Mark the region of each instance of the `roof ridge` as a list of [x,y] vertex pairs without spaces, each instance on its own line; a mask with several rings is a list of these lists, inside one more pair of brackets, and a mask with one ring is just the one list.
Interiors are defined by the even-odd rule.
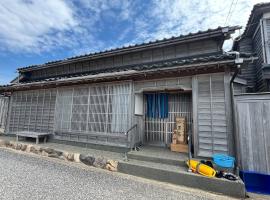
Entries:
[[204,55],[198,56],[194,56],[182,58],[172,59],[160,61],[145,63],[131,65],[113,68],[111,68],[100,70],[96,70],[88,72],[78,73],[66,75],[50,77],[48,77],[44,79],[39,79],[28,81],[30,82],[26,81],[25,83],[30,83],[43,81],[60,80],[58,79],[77,77],[83,77],[85,76],[99,74],[104,73],[108,73],[119,71],[134,70],[139,71],[151,68],[151,69],[158,68],[165,66],[169,67],[170,66],[180,65],[187,64],[196,63],[200,62],[203,63],[211,61],[216,61],[226,59],[232,60],[235,59],[235,55],[223,53],[216,53],[214,54]]
[[260,8],[262,8],[266,6],[270,6],[270,2],[262,2],[255,4],[252,9],[250,14],[246,25],[245,28],[244,33],[239,36],[236,38],[244,36],[246,33],[247,35],[247,31],[248,31],[250,26],[254,25],[254,23],[250,24],[252,22],[253,16],[254,15],[255,15],[256,10]]
[[178,36],[174,36],[167,38],[159,39],[132,45],[119,47],[110,49],[102,50],[104,51],[95,52],[87,54],[76,56],[71,57],[60,60],[58,60],[47,62],[43,64],[34,65],[30,65],[26,67],[22,67],[17,69],[19,71],[21,71],[29,69],[36,67],[41,67],[52,64],[59,63],[65,61],[70,61],[75,60],[81,58],[86,58],[88,57],[100,55],[108,53],[113,53],[113,52],[125,50],[138,47],[142,47],[148,45],[154,45],[159,43],[166,42],[173,40],[180,39],[184,39],[189,37],[196,36],[202,34],[208,33],[209,32],[213,32],[226,29],[229,29],[229,31],[233,31],[242,28],[239,26],[223,26],[225,27],[218,26],[217,28],[213,29],[209,28],[209,29],[203,31],[199,30],[199,31],[193,33],[191,32],[187,34],[184,35],[182,34]]

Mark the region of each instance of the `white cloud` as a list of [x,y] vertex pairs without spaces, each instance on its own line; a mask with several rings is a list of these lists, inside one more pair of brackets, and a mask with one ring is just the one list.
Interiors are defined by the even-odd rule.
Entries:
[[[224,24],[228,15],[231,4],[232,1],[216,0],[191,0],[193,1],[185,0],[155,0],[152,5],[153,10],[149,13],[149,17],[148,24],[150,23],[156,24],[155,30],[147,28],[148,26],[145,22],[144,18],[138,19],[136,23],[137,27],[137,31],[135,31],[139,33],[137,40],[145,40],[160,39],[165,37],[169,37],[175,35],[186,34],[192,32],[196,32],[200,30],[206,30],[210,28],[217,28],[218,26],[235,25],[239,25],[244,26],[247,22],[249,15],[254,4],[260,2],[257,0],[235,0],[232,6],[232,11],[233,11],[228,19],[228,23]],[[227,44],[225,47],[227,50],[231,46]]]
[[[64,37],[64,32],[77,26],[77,23],[73,15],[74,14],[71,8],[67,6],[67,4],[61,0],[37,0],[33,1],[9,0],[1,0],[0,3],[0,43],[3,45],[1,49],[6,48],[10,50],[21,50],[33,52],[36,51],[41,51],[53,45],[61,44]],[[52,37],[49,35],[54,32],[58,32]]]
[[[33,0],[0,0],[0,51],[25,52],[32,53],[47,52],[61,48],[71,52],[69,54],[77,54],[93,52],[130,43],[140,43],[145,41],[180,35],[225,25],[225,21],[232,1],[216,0],[155,0],[151,1],[113,0]],[[259,2],[256,0],[234,0],[237,5],[232,7],[234,11],[229,19],[228,25],[245,25],[252,8],[254,4]],[[231,43],[225,43],[226,50],[230,47]],[[110,35],[115,32],[113,36]]]
[[[115,21],[115,23],[132,20],[133,9],[132,8],[133,4],[131,0],[75,0],[71,1],[57,0],[11,0],[0,0],[0,51],[5,52],[9,51],[14,52],[40,53],[63,48],[70,51],[71,54],[86,53],[86,51],[97,51],[107,47],[102,40],[98,39],[99,33],[103,32],[107,25],[103,24],[102,20],[106,17]],[[128,32],[128,29],[119,37],[123,39]]]

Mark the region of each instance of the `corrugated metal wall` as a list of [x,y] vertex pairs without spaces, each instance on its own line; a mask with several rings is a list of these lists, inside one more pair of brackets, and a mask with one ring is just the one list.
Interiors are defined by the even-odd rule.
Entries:
[[51,89],[49,90],[38,90],[26,91],[14,92],[11,97],[11,100],[9,116],[9,124],[8,129],[9,133],[14,133],[20,131],[48,132],[51,133],[53,132],[54,124],[54,114],[56,94],[56,90]]
[[9,103],[9,99],[8,97],[0,96],[0,129],[4,130],[6,126],[7,118],[8,109]]
[[212,75],[201,75],[196,78],[193,94],[194,102],[194,106],[196,106],[197,113],[195,113],[196,119],[196,123],[193,125],[196,126],[197,136],[196,134],[197,141],[195,141],[198,146],[196,147],[198,156],[210,157],[214,153],[222,153],[229,154],[228,141],[228,134],[227,119],[226,112],[224,74],[214,74]]
[[240,166],[242,170],[254,171],[264,173],[270,174],[270,110],[270,94],[256,94],[252,95],[240,95],[235,97],[236,115],[237,127],[237,131],[239,142]]

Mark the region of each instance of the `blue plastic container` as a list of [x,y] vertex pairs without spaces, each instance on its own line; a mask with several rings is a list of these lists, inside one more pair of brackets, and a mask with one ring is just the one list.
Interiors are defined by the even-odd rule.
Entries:
[[240,171],[240,176],[243,181],[245,184],[246,190],[249,192],[264,194],[270,195],[270,175],[256,172],[246,171]]
[[215,164],[220,167],[225,168],[233,168],[234,166],[234,164],[235,158],[227,155],[221,154],[214,154],[212,157]]

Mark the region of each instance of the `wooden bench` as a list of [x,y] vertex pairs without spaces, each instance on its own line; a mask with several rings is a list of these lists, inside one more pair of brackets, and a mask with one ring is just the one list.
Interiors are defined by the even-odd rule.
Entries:
[[19,141],[19,137],[21,137],[28,138],[26,137],[32,138],[36,138],[36,144],[39,144],[39,138],[44,138],[44,143],[48,142],[47,141],[47,137],[52,134],[48,133],[40,133],[36,132],[24,131],[20,131],[22,132],[17,132],[16,135],[16,139],[17,143]]

